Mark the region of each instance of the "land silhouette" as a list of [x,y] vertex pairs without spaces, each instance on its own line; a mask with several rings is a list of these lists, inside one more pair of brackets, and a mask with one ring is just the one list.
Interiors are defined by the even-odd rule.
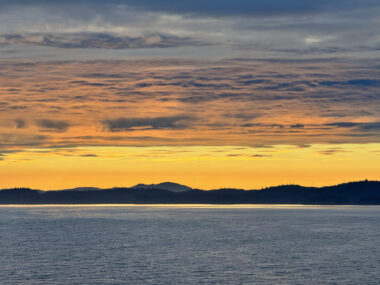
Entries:
[[187,186],[169,182],[148,185],[144,184],[139,184],[133,187],[127,188],[118,188],[102,189],[91,187],[83,187],[63,190],[47,191],[35,190],[27,188],[22,188],[6,189],[0,190],[0,204],[119,204],[123,203],[142,204],[223,204],[299,204],[342,205],[356,204],[363,205],[380,205],[380,181],[366,181],[352,182],[332,186],[320,187],[305,187],[297,185],[285,185],[270,187],[259,190],[228,189],[208,190],[193,189]]

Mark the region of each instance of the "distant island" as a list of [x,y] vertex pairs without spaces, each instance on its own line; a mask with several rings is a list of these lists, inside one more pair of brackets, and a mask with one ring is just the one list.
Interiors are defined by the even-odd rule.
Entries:
[[120,188],[102,189],[91,187],[83,187],[71,189],[51,191],[36,190],[25,188],[6,189],[0,190],[0,204],[98,204],[299,204],[322,205],[380,205],[380,181],[366,181],[352,182],[332,186],[318,187],[305,187],[297,185],[285,185],[270,187],[259,190],[228,189],[208,190],[193,189],[187,186],[169,182],[148,185],[144,184],[139,184],[129,188]]

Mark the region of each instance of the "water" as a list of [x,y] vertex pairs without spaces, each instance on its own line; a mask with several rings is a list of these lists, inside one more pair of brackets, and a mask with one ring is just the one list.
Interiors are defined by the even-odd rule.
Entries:
[[314,207],[269,205],[265,206],[224,207],[202,206],[118,206],[0,207],[0,284],[14,284],[380,284],[380,207],[358,206],[332,206]]

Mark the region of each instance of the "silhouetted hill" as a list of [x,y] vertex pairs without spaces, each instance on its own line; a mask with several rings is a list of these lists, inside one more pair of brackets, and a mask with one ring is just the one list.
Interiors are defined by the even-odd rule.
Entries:
[[93,191],[102,190],[102,189],[95,187],[76,187],[76,188],[61,190],[62,191]]
[[149,184],[151,185],[143,184],[138,184],[130,188],[135,189],[153,189],[151,190],[158,189],[165,190],[173,192],[182,192],[192,190],[192,188],[187,186],[176,183],[168,182],[162,182],[164,183],[154,184]]
[[163,189],[155,186],[170,185],[168,186],[179,185],[174,183],[151,185],[147,188],[141,187],[104,189],[92,190],[97,189],[88,187],[57,191],[47,191],[33,190],[25,188],[7,189],[0,191],[0,204],[112,204],[130,203],[143,204],[157,203],[168,204],[182,203],[229,204],[336,204],[340,205],[349,204],[374,205],[380,205],[380,181],[363,181],[359,182],[352,182],[333,186],[321,187],[305,187],[297,185],[285,185],[265,188],[261,190],[222,189],[205,191],[192,189],[185,191],[175,192],[171,189]]

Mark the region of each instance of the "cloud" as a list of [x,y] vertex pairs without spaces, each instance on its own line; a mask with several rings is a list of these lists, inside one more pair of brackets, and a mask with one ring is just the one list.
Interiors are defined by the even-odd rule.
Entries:
[[19,129],[27,127],[26,126],[26,122],[22,119],[17,119],[15,120],[16,128],[17,128]]
[[123,78],[123,75],[119,74],[109,73],[105,73],[95,72],[93,73],[81,74],[78,76],[89,78],[95,78],[100,79],[107,78],[114,79]]
[[293,129],[302,129],[306,126],[302,124],[296,124],[288,126]]
[[[4,133],[0,133],[0,148],[4,148],[5,149],[11,147],[31,147],[40,146],[45,143],[49,138],[49,137],[42,135],[25,134]],[[1,153],[5,153],[6,150],[2,150]]]
[[357,130],[364,131],[373,131],[380,130],[380,122],[336,122],[334,123],[329,123],[324,125],[327,126],[332,126],[340,128],[356,128]]
[[[18,45],[45,46],[59,48],[84,48],[107,49],[128,49],[151,48],[163,48],[196,45],[201,45],[201,43],[193,39],[186,37],[182,37],[171,35],[164,35],[158,34],[147,36],[131,37],[105,33],[69,33],[53,34],[33,33],[27,34],[6,34],[0,36],[0,45]],[[102,75],[99,73],[94,73],[93,76]]]
[[380,131],[380,122],[374,122],[370,123],[362,123],[360,126],[359,124],[359,129],[363,131]]
[[234,113],[232,114],[228,113],[224,114],[224,117],[229,118],[237,119],[243,121],[250,121],[254,119],[258,118],[262,116],[262,114],[251,112],[241,112],[239,113]]
[[43,120],[38,120],[37,123],[38,126],[43,128],[46,130],[52,131],[63,132],[67,131],[70,126],[70,125],[68,122],[59,120],[41,119]]
[[253,157],[258,158],[263,157],[269,157],[273,155],[268,155],[258,154],[254,154],[250,156]]
[[[244,62],[240,60],[201,60],[161,59],[126,60],[54,61],[36,62],[32,65],[20,65],[20,61],[4,61],[1,72],[13,80],[4,80],[0,94],[4,100],[0,104],[0,132],[8,135],[0,137],[6,140],[9,134],[19,135],[3,143],[17,146],[24,141],[23,134],[32,143],[47,145],[192,145],[261,145],[288,144],[297,145],[334,142],[355,143],[380,142],[379,106],[377,87],[350,88],[345,85],[325,86],[318,84],[326,76],[332,81],[346,82],[360,78],[376,79],[380,69],[372,69],[379,64],[375,61],[303,61],[267,62],[252,60]],[[298,92],[274,89],[263,90],[262,87],[278,86],[284,83],[286,87],[302,86],[306,92]],[[244,79],[266,79],[263,83],[243,85],[240,81]],[[180,81],[205,83],[200,87],[185,85]],[[152,83],[152,88],[140,88],[135,85],[141,82]],[[50,134],[45,140],[37,140],[31,136],[40,134]],[[9,108],[18,104],[28,107],[24,110],[13,110]],[[16,88],[21,91],[10,94],[9,88]],[[224,84],[226,88],[214,88],[219,84]],[[55,107],[64,108],[64,112]]]
[[351,152],[350,150],[339,147],[335,147],[333,148],[322,149],[318,151],[316,151],[320,154],[329,156],[330,155],[334,155],[338,153],[346,153]]
[[347,85],[345,86],[360,87],[379,87],[380,85],[380,80],[376,79],[372,79],[367,78],[363,79],[356,79],[345,81],[323,81],[319,82],[320,85],[325,86],[342,86]]
[[98,155],[94,154],[83,154],[79,156],[83,157],[98,157]]
[[184,129],[190,126],[190,125],[195,118],[187,115],[176,115],[178,116],[156,117],[128,118],[119,118],[110,120],[106,120],[102,121],[103,124],[108,130],[113,132],[120,131],[136,130],[137,129],[141,130],[152,129]]
[[[377,35],[380,4],[379,0],[291,0],[240,0],[236,1],[226,0],[113,0],[105,1],[75,0],[61,1],[56,0],[46,1],[11,1],[0,1],[0,34],[6,35],[7,39],[2,38],[4,43],[11,42],[29,46],[18,46],[16,50],[8,47],[2,47],[1,55],[5,57],[17,53],[30,55],[29,50],[36,51],[32,46],[83,48],[126,49],[152,47],[184,47],[172,53],[166,49],[152,49],[144,52],[144,57],[148,54],[178,56],[198,55],[216,57],[222,56],[229,57],[237,56],[234,51],[239,50],[253,57],[261,57],[257,52],[269,51],[294,55],[317,54],[346,54],[352,58],[351,51],[360,52],[379,49],[380,43]],[[68,53],[64,50],[52,50],[48,53],[68,58],[84,58],[74,53]],[[100,51],[89,51],[93,57],[101,58]],[[82,36],[86,34],[104,33],[96,37]],[[209,41],[216,44],[211,46],[202,46]],[[142,55],[137,50],[133,54]]]
[[111,0],[107,1],[95,0],[91,1],[87,0],[67,0],[63,3],[58,0],[41,0],[33,1],[21,0],[17,1],[5,0],[0,2],[0,7],[4,9],[11,7],[28,6],[59,7],[72,6],[76,7],[81,6],[94,6],[98,12],[108,9],[111,7],[119,7],[125,5],[149,11],[161,11],[169,13],[199,14],[223,16],[224,15],[274,15],[314,13],[329,11],[344,11],[357,9],[363,6],[378,7],[380,3],[376,0],[363,0],[359,1],[355,0],[321,0],[317,1],[313,0],[294,0],[290,1],[284,0],[241,0],[237,1],[225,0],[128,0]]
[[27,109],[27,106],[20,105],[17,105],[13,106],[8,107],[12,110],[22,110]]
[[335,10],[351,10],[364,5],[379,6],[378,0],[363,0],[359,3],[354,0],[321,0],[317,1],[311,0],[294,0],[290,1],[282,0],[242,0],[238,1],[222,0],[184,0],[180,1],[164,0],[159,1],[153,0],[128,0],[123,3],[126,3],[151,10],[160,10],[168,12],[183,13],[193,13],[221,15],[274,15],[314,13]]
[[323,126],[331,126],[341,128],[350,128],[355,127],[360,125],[362,123],[348,122],[336,122],[332,123],[328,123]]

